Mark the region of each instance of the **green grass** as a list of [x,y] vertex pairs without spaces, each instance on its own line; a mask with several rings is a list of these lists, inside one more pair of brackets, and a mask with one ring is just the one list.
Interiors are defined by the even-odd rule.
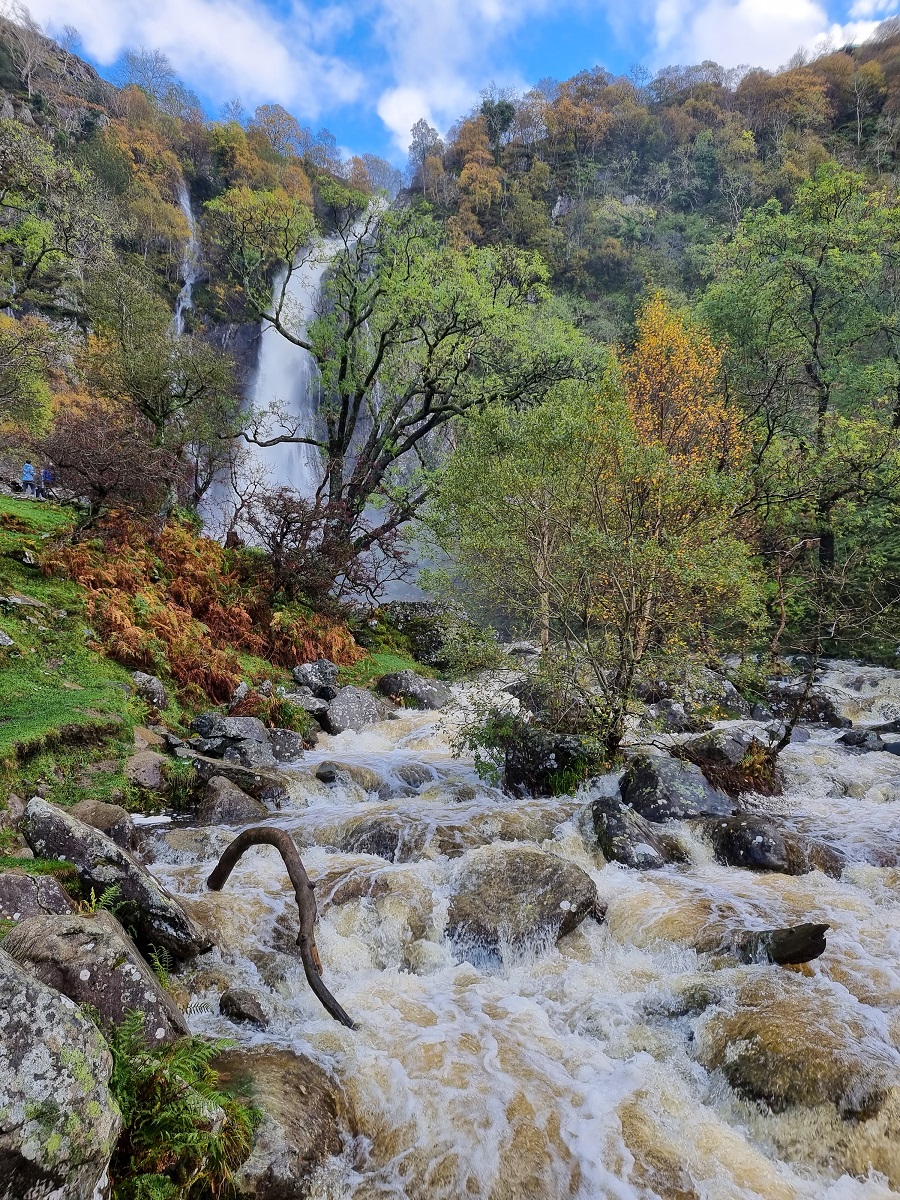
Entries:
[[0,856],[0,872],[11,870],[18,870],[30,875],[51,876],[55,878],[63,885],[67,883],[72,884],[77,881],[77,873],[75,867],[70,863],[62,860],[9,856]]
[[131,740],[131,730],[141,714],[129,697],[129,672],[88,647],[90,635],[85,626],[81,591],[74,582],[46,577],[38,568],[19,561],[26,550],[38,557],[54,536],[64,535],[72,524],[71,513],[55,505],[0,497],[0,596],[27,597],[45,607],[30,607],[0,602],[0,629],[12,638],[15,646],[0,649],[0,762],[9,766],[16,761],[71,740],[101,738],[120,728],[122,737]]
[[339,678],[340,686],[351,685],[361,687],[369,686],[382,675],[407,670],[411,670],[425,676],[432,676],[433,672],[410,656],[389,651],[379,651],[370,654],[358,663],[350,667],[341,668]]

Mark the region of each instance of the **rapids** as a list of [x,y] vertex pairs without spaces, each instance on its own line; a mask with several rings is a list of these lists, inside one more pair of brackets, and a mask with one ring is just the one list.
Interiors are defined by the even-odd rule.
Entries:
[[[837,731],[811,730],[811,738],[784,751],[785,795],[749,802],[842,849],[849,861],[842,876],[760,874],[719,866],[687,826],[679,827],[692,852],[691,865],[639,872],[602,861],[584,815],[594,789],[615,790],[616,776],[605,777],[574,797],[516,802],[479,780],[471,763],[452,756],[450,742],[458,713],[408,713],[358,734],[325,737],[302,761],[285,769],[292,800],[273,819],[294,834],[318,891],[318,938],[327,984],[359,1025],[351,1032],[330,1019],[308,989],[295,949],[296,907],[281,860],[273,848],[255,848],[244,857],[222,893],[206,893],[203,883],[234,831],[169,825],[146,830],[151,869],[176,894],[195,901],[219,938],[192,979],[194,1031],[251,1044],[271,1042],[306,1053],[334,1072],[349,1098],[354,1124],[348,1150],[314,1180],[317,1200],[565,1200],[823,1200],[875,1200],[900,1194],[900,759],[889,753],[855,754],[836,744]],[[589,918],[557,946],[533,945],[495,960],[467,962],[443,932],[453,883],[466,849],[503,840],[535,844],[589,871],[608,910],[603,924]],[[699,949],[722,931],[773,927],[807,920],[831,923],[826,955],[805,967],[738,966]],[[828,669],[826,687],[856,724],[900,717],[900,672],[840,664]],[[777,1112],[741,1098],[725,1079],[730,1062],[747,1051],[802,1096]],[[266,1032],[232,1024],[218,1014],[218,995],[233,984],[265,990],[276,1016]],[[875,1115],[848,1116],[817,1093],[837,1077],[849,1091],[878,1081],[887,1098]],[[328,786],[315,779],[315,765],[326,758],[349,765],[353,780]],[[364,851],[386,847],[396,862]]]

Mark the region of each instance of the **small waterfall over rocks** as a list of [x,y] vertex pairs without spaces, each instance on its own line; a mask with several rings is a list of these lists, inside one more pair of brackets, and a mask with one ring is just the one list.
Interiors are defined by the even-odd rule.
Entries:
[[185,314],[193,309],[193,288],[200,276],[200,243],[197,223],[193,213],[187,182],[182,177],[178,186],[178,204],[187,221],[189,229],[189,236],[183,253],[181,273],[183,285],[177,299],[173,321],[173,329],[176,335],[181,336],[185,328]]

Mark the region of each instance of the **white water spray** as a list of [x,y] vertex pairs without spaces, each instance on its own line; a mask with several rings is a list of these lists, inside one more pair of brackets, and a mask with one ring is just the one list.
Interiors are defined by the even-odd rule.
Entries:
[[183,252],[181,271],[183,285],[177,299],[173,321],[173,328],[176,335],[180,336],[184,333],[185,323],[185,314],[193,309],[193,288],[200,275],[200,246],[198,228],[193,212],[186,182],[182,177],[178,186],[178,204],[187,221],[189,229],[189,236]]

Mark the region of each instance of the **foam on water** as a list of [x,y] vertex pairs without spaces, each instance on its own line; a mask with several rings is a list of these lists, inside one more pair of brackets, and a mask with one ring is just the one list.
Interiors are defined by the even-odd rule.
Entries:
[[[536,1200],[652,1200],[876,1200],[900,1194],[899,1091],[867,1120],[845,1120],[832,1103],[799,1104],[774,1113],[741,1098],[703,1057],[719,1022],[745,1011],[768,1022],[796,1070],[797,1046],[823,1046],[822,1070],[886,1072],[889,1086],[900,1083],[900,786],[900,757],[850,754],[825,731],[785,751],[786,795],[755,803],[841,849],[850,861],[842,876],[757,874],[719,866],[689,826],[678,827],[693,857],[689,866],[641,872],[606,863],[592,845],[585,813],[590,795],[515,802],[479,780],[471,763],[453,757],[448,746],[457,717],[414,713],[362,732],[331,738],[289,770],[291,798],[275,822],[294,833],[319,893],[318,937],[327,983],[360,1026],[352,1032],[330,1020],[308,989],[295,951],[296,907],[280,858],[273,848],[255,848],[244,857],[222,893],[205,893],[204,881],[233,830],[148,829],[158,876],[216,928],[218,945],[194,977],[196,997],[211,1009],[190,1018],[196,1030],[252,1043],[273,1042],[308,1054],[333,1069],[349,1098],[354,1125],[345,1155],[316,1178],[317,1200]],[[505,947],[498,961],[470,964],[445,935],[448,904],[466,850],[500,840],[537,845],[589,871],[609,912],[603,925],[588,919],[557,946]],[[735,964],[707,952],[735,932],[807,921],[831,923],[826,955],[801,969]],[[883,720],[900,701],[900,673],[831,666],[826,683],[858,719]],[[233,983],[267,989],[274,1016],[266,1033],[233,1025],[218,1015],[218,995]],[[359,830],[395,839],[398,862],[365,851]],[[316,780],[315,766],[327,758],[355,769],[334,785]],[[609,795],[617,783],[613,775],[592,785]]]

